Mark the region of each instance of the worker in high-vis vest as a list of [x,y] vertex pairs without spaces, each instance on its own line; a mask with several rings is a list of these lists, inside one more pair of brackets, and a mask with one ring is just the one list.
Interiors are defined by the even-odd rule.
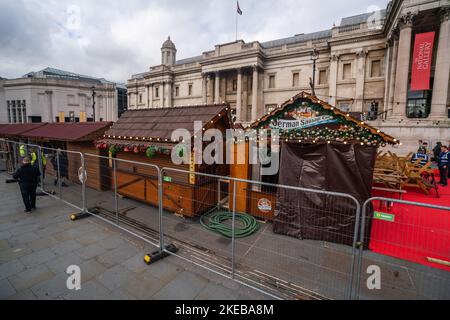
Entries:
[[[37,160],[37,154],[36,149],[32,149],[31,154],[31,165],[34,166],[39,169],[39,163]],[[42,152],[41,151],[42,167],[42,178],[45,179],[45,172],[47,161],[44,153]]]
[[27,156],[27,151],[25,145],[21,144],[19,147],[19,153],[21,159],[22,157],[22,159]]

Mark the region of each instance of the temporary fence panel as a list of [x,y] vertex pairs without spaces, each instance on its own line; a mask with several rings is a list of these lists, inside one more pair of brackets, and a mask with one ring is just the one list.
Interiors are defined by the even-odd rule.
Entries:
[[366,251],[361,247],[358,264],[356,299],[450,299],[450,207],[445,207],[379,197],[375,197],[368,200],[363,207],[362,221],[373,217],[370,233],[366,240]]
[[[162,180],[162,217],[165,243],[173,243],[180,249],[177,256],[230,278],[232,271],[232,247],[231,234],[225,236],[210,229],[215,227],[210,220],[217,216],[229,212],[225,191],[230,183],[230,178],[171,168],[163,168],[161,172]],[[231,227],[231,220],[227,221]]]
[[160,237],[159,192],[159,168],[152,164],[92,154],[85,154],[87,176],[86,185],[87,189],[86,194],[88,211],[142,238],[154,246],[160,247]]
[[[355,257],[356,232],[358,225],[359,204],[356,199],[349,195],[317,190],[311,190],[288,186],[277,185],[247,180],[236,195],[237,203],[245,203],[245,207],[236,207],[237,217],[242,213],[258,218],[259,229],[248,237],[236,237],[235,252],[236,276],[247,282],[265,289],[278,291],[284,299],[344,299],[349,298]],[[237,219],[236,229],[242,228],[243,223]]]

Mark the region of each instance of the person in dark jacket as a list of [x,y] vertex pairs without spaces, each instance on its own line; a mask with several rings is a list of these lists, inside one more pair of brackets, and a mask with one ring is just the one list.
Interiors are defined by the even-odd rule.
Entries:
[[23,165],[14,173],[13,178],[19,181],[19,184],[23,200],[25,207],[25,212],[31,212],[31,210],[36,208],[36,190],[38,182],[40,175],[39,169],[31,165],[31,161],[29,157],[24,157],[23,161]]
[[449,152],[447,146],[442,146],[440,156],[439,154],[438,164],[440,176],[440,182],[438,182],[444,186],[447,186],[448,173],[449,167]]
[[442,144],[441,142],[437,142],[435,147],[433,149],[433,161],[434,161],[438,162],[440,151],[441,153],[441,148]]

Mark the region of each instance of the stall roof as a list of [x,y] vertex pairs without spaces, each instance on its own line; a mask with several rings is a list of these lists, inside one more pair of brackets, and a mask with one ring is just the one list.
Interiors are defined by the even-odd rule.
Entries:
[[96,139],[100,136],[111,126],[112,122],[78,122],[74,123],[47,123],[39,127],[20,135],[27,138],[38,138],[51,140],[72,141],[87,141]]
[[119,140],[128,140],[153,139],[170,140],[173,131],[177,129],[187,129],[192,135],[194,132],[194,121],[202,121],[204,128],[207,124],[226,116],[226,121],[230,122],[230,128],[232,125],[229,115],[230,107],[226,104],[216,104],[214,105],[208,105],[186,106],[169,108],[130,110],[126,111],[112,127],[105,134],[105,138]]
[[45,125],[45,123],[31,123],[21,124],[18,123],[14,124],[0,124],[0,136],[15,136],[23,134],[30,131],[31,130],[41,127]]
[[285,102],[271,112],[267,114],[250,125],[250,128],[259,128],[262,124],[275,117],[285,110],[285,108],[291,105],[296,101],[300,99],[307,99],[313,103],[321,105],[323,109],[332,111],[336,116],[345,118],[348,121],[353,122],[357,126],[364,128],[370,131],[374,135],[381,137],[385,142],[392,144],[397,144],[401,142],[389,135],[382,132],[376,128],[369,125],[365,122],[357,119],[350,113],[342,111],[336,107],[332,106],[326,102],[321,100],[313,95],[303,91],[298,94]]

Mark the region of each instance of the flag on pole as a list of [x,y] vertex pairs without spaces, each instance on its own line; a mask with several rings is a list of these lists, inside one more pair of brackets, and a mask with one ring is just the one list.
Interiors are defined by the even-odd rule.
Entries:
[[237,3],[237,12],[239,15],[243,15],[241,14],[243,13],[241,9],[240,8],[238,0]]

